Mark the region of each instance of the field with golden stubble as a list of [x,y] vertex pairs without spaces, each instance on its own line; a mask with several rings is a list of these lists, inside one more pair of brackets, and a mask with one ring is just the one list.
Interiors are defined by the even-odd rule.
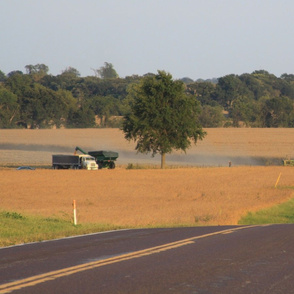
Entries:
[[[206,129],[208,135],[203,141],[189,149],[186,155],[180,152],[167,156],[167,164],[173,165],[173,169],[134,169],[130,170],[124,169],[128,163],[149,164],[159,164],[159,157],[137,155],[134,149],[135,145],[124,140],[122,133],[116,129],[81,129],[79,130],[0,130],[0,210],[15,211],[24,214],[59,217],[70,220],[72,216],[72,201],[77,200],[78,223],[105,223],[124,226],[141,227],[160,225],[207,225],[236,224],[242,215],[249,211],[254,211],[284,202],[294,197],[293,189],[287,189],[294,183],[294,168],[277,165],[261,165],[260,157],[267,163],[276,158],[293,157],[294,129]],[[120,152],[116,169],[92,171],[78,170],[55,170],[39,168],[38,165],[51,165],[51,154],[69,154],[73,153],[75,146],[79,146],[86,150],[111,150]],[[18,171],[8,166],[35,165],[37,169],[33,171]],[[274,187],[280,172],[281,176],[277,189]],[[228,167],[228,160],[232,161],[232,167]]]
[[[100,150],[111,150],[119,152],[118,165],[122,165],[130,163],[149,164],[159,164],[160,160],[159,156],[153,158],[149,155],[137,154],[135,150],[135,143],[126,141],[122,132],[117,129],[58,129],[56,130],[0,130],[0,166],[7,165],[19,165],[17,164],[38,165],[51,164],[52,154],[73,154],[75,146],[78,146],[87,151]],[[175,152],[167,156],[167,164],[173,165],[192,166],[227,166],[229,160],[234,165],[263,165],[271,162],[275,159],[281,159],[287,157],[294,157],[294,129],[253,129],[243,128],[239,129],[229,128],[214,128],[210,129],[206,129],[207,135],[203,141],[199,141],[196,146],[193,144],[186,154],[182,152]]]

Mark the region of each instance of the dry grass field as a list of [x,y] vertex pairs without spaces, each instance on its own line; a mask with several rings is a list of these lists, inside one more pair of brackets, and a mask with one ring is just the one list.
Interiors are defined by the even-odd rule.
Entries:
[[[15,211],[25,214],[60,217],[70,220],[72,216],[72,199],[77,201],[78,223],[105,223],[119,225],[141,226],[186,224],[186,225],[221,224],[237,224],[238,219],[248,211],[253,211],[286,201],[294,196],[294,191],[285,187],[293,185],[294,173],[294,168],[288,167],[222,167],[220,168],[204,168],[129,170],[122,169],[90,171],[80,170],[51,170],[39,169],[34,171],[0,170],[1,198],[1,210]],[[274,188],[275,184],[280,172],[282,173],[278,188]]]
[[[56,130],[0,130],[0,166],[5,164],[12,165],[21,164],[38,165],[51,164],[51,160],[52,154],[73,154],[75,146],[79,146],[87,151],[98,150],[111,150],[119,152],[118,164],[139,163],[159,164],[160,158],[158,157],[153,158],[149,155],[137,154],[135,150],[135,143],[126,141],[121,131],[117,129],[60,129]],[[243,128],[239,129],[229,128],[206,129],[207,135],[203,141],[199,141],[196,146],[192,145],[185,155],[183,152],[175,152],[171,155],[167,155],[167,164],[193,166],[197,165],[204,166],[210,165],[215,166],[227,166],[229,160],[234,165],[258,165],[274,158],[294,157],[294,129],[251,129]]]
[[[152,159],[149,155],[145,156],[137,155],[134,149],[135,145],[124,140],[122,133],[116,129],[82,129],[80,130],[0,130],[0,187],[0,210],[14,211],[26,214],[61,217],[70,220],[72,216],[72,200],[77,200],[78,223],[105,223],[141,227],[160,225],[207,225],[236,224],[240,217],[248,211],[254,211],[286,201],[294,196],[293,190],[286,187],[293,186],[294,168],[279,166],[265,166],[257,165],[257,158],[282,158],[293,155],[294,129],[208,129],[206,139],[188,150],[187,154],[177,153],[167,157],[167,164],[171,164],[174,168],[164,170],[154,169],[126,170],[125,165],[129,163],[159,164],[159,158]],[[4,166],[14,165],[50,165],[52,153],[72,154],[76,145],[86,150],[111,150],[120,152],[116,170],[85,171],[81,170],[55,170],[38,168],[34,171],[19,171]],[[282,173],[278,187],[274,188],[277,178]],[[228,160],[232,161],[232,167],[228,168]],[[175,168],[179,163],[182,168]]]

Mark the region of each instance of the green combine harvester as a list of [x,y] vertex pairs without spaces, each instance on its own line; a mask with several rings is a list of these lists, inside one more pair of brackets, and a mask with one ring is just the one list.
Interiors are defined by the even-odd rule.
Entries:
[[286,166],[294,166],[294,160],[288,159],[287,160],[283,160],[283,165]]
[[79,151],[84,154],[87,154],[95,158],[97,165],[98,163],[98,168],[100,169],[104,168],[113,169],[115,168],[115,162],[119,155],[117,152],[111,151],[102,151],[104,150],[98,151],[93,151],[85,152],[84,150],[77,146],[75,149],[75,155],[77,151]]

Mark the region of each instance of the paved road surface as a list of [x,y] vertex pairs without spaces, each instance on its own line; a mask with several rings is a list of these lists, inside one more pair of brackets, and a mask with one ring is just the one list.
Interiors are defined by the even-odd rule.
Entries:
[[268,226],[236,227],[210,227],[132,230],[110,232],[86,236],[18,246],[0,249],[0,293],[109,293],[113,294],[118,293],[161,293],[255,293],[294,293],[294,225],[272,225]]

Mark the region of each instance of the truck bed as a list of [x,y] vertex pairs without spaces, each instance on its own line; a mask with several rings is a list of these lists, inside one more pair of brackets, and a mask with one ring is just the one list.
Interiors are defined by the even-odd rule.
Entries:
[[63,155],[57,154],[59,155],[52,155],[52,165],[53,169],[70,169],[70,168],[74,169],[78,169],[80,164],[79,161],[79,156],[73,155]]
[[79,164],[79,156],[75,155],[63,155],[57,154],[59,155],[52,155],[52,163],[55,164]]

